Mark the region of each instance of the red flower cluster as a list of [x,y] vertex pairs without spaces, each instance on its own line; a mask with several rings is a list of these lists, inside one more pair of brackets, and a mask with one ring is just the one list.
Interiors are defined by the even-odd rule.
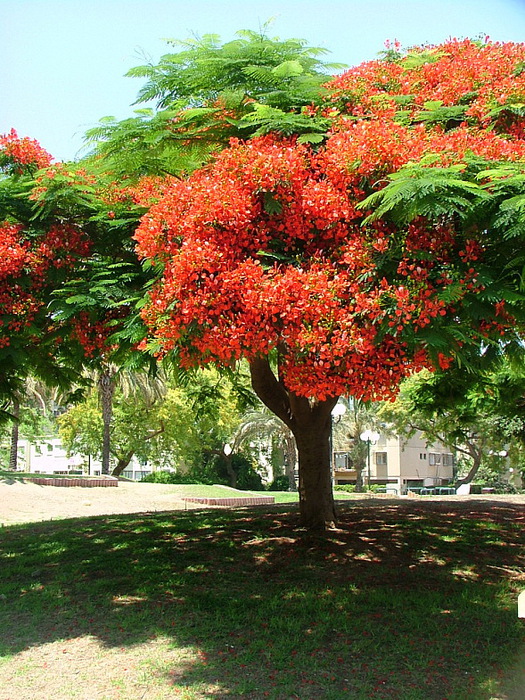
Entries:
[[[385,177],[411,161],[448,165],[471,154],[490,161],[525,159],[525,145],[515,119],[505,133],[500,116],[494,117],[494,130],[484,130],[493,105],[509,104],[523,97],[525,82],[518,70],[525,57],[525,46],[452,41],[434,49],[416,52],[397,62],[369,61],[332,82],[332,99],[345,113],[335,119],[334,131],[318,151],[290,140],[267,136],[244,143],[235,141],[216,157],[215,162],[184,181],[175,181],[143,218],[135,236],[140,256],[163,261],[164,273],[143,313],[144,319],[166,352],[176,346],[186,364],[210,361],[228,365],[243,357],[252,358],[277,348],[283,361],[279,372],[289,389],[301,395],[322,399],[348,392],[363,399],[392,397],[402,376],[432,363],[420,333],[447,318],[452,323],[461,304],[482,289],[475,266],[485,256],[484,238],[472,230],[467,237],[450,222],[433,226],[422,217],[405,229],[383,222],[367,223],[359,205],[366,196],[385,185]],[[460,123],[433,122],[424,116],[435,107],[464,105]],[[497,334],[511,319],[499,311],[497,322],[472,324],[473,335]],[[436,362],[447,368],[452,358],[441,352]]]
[[13,128],[8,134],[0,135],[0,167],[7,167],[11,166],[15,172],[23,172],[26,166],[33,166],[39,169],[46,167],[51,163],[52,159],[49,153],[42,148],[36,140],[25,137],[20,138]]
[[19,274],[28,263],[29,259],[28,254],[29,245],[27,241],[22,241],[20,234],[23,226],[4,222],[0,227],[0,280],[4,280],[10,276],[15,276]]
[[56,271],[65,268],[73,268],[79,257],[87,254],[90,249],[89,243],[83,233],[73,226],[55,225],[49,231],[38,236],[28,236],[22,225],[5,222],[0,225],[0,346],[4,347],[10,344],[11,334],[20,332],[34,321],[39,311],[45,311],[49,290],[53,288]]
[[365,63],[344,73],[329,84],[333,101],[339,103],[345,113],[360,117],[365,115],[382,113],[386,109],[403,110],[405,119],[417,120],[432,102],[440,102],[446,106],[466,104],[465,118],[474,125],[485,126],[493,120],[498,120],[499,116],[491,113],[497,106],[521,103],[525,92],[525,72],[521,70],[525,60],[525,44],[488,42],[483,44],[469,40],[453,39],[439,46],[416,49],[398,61],[373,61]]
[[72,322],[72,338],[78,342],[82,348],[85,357],[101,357],[107,355],[111,351],[112,346],[108,344],[108,337],[116,331],[113,325],[108,325],[108,321],[113,321],[115,317],[109,317],[99,320],[93,320],[90,316],[88,312],[81,312]]

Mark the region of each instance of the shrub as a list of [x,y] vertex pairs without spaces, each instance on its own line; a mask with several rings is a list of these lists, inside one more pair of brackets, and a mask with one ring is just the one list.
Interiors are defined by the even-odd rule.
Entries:
[[506,481],[501,480],[503,479],[494,478],[493,480],[489,480],[483,485],[486,487],[492,488],[494,493],[499,494],[517,494],[521,492],[512,484]]
[[233,467],[237,475],[237,488],[243,490],[255,490],[259,491],[264,489],[261,477],[249,460],[242,455],[235,455],[233,459]]
[[198,484],[202,482],[187,474],[180,474],[176,472],[162,470],[153,472],[140,480],[143,482],[169,484]]
[[344,491],[350,493],[354,493],[355,491],[356,486],[353,484],[339,484],[334,486],[334,490],[337,491]]
[[290,483],[288,475],[280,475],[275,477],[268,487],[268,491],[290,491]]

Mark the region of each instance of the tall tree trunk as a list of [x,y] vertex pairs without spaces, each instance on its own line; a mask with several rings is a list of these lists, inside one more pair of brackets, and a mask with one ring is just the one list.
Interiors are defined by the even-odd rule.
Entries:
[[233,467],[233,454],[228,454],[230,455],[222,454],[226,464],[226,468],[230,484],[229,483],[230,487],[236,489],[237,487],[237,475]]
[[365,468],[362,464],[357,464],[355,470],[356,468],[356,481],[355,492],[360,493],[364,493],[363,472]]
[[110,367],[106,367],[101,372],[98,381],[101,401],[103,422],[102,464],[102,474],[109,474],[110,452],[110,436],[113,407],[113,398],[115,387],[114,377],[115,371]]
[[18,398],[14,398],[12,401],[12,413],[13,419],[11,432],[10,447],[9,470],[16,471],[18,464],[18,442],[19,436],[20,414],[20,403]]
[[337,520],[333,495],[330,453],[330,437],[331,425],[329,408],[327,421],[325,416],[320,416],[308,421],[299,420],[294,430],[297,446],[299,462],[299,498],[301,524],[310,529],[323,529],[333,526]]
[[325,529],[332,526],[336,520],[335,504],[333,496],[330,451],[331,421],[331,411],[337,402],[337,397],[333,397],[321,402],[298,396],[286,390],[283,383],[275,376],[266,357],[253,359],[250,365],[252,387],[263,403],[287,425],[295,436],[298,451],[299,473],[300,520],[302,525],[310,529]]
[[285,472],[289,482],[289,490],[294,492],[298,490],[297,487],[295,473],[298,459],[296,442],[293,434],[289,433],[285,440],[286,462],[286,468]]

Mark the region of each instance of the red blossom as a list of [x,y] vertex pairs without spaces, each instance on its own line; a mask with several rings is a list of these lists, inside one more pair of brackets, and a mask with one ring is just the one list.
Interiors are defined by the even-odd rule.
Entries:
[[[25,166],[34,165],[39,169],[47,167],[51,163],[52,159],[49,153],[42,148],[36,140],[25,137],[20,138],[13,128],[8,134],[0,135],[0,158],[6,163],[10,163],[13,165],[15,172],[23,172]],[[0,159],[0,165],[2,164]]]
[[[280,377],[294,393],[320,399],[347,393],[365,399],[391,398],[401,379],[419,368],[433,366],[428,349],[418,340],[423,330],[455,317],[460,303],[483,289],[476,268],[485,256],[484,240],[473,232],[467,237],[451,223],[431,224],[422,217],[403,229],[384,222],[364,223],[367,213],[357,208],[366,196],[387,184],[386,177],[407,163],[427,157],[428,164],[450,165],[471,154],[490,161],[525,159],[524,128],[515,120],[508,123],[495,112],[492,131],[485,128],[492,109],[524,99],[525,81],[518,69],[525,60],[525,46],[452,40],[434,49],[432,59],[408,57],[395,62],[371,61],[349,71],[329,84],[334,111],[334,128],[324,145],[316,150],[291,140],[268,135],[245,143],[235,140],[209,165],[182,182],[173,180],[143,218],[136,234],[138,255],[164,263],[164,274],[152,292],[142,316],[165,353],[176,347],[185,365],[209,361],[229,366],[242,357],[250,359],[278,348],[281,358]],[[431,108],[430,102],[444,106],[464,104],[464,122],[451,128],[422,118]],[[497,335],[513,322],[500,305],[494,309],[498,322],[489,320],[472,325],[472,334]],[[449,367],[453,357],[440,353],[436,362],[443,368]],[[454,283],[454,295],[445,293]]]

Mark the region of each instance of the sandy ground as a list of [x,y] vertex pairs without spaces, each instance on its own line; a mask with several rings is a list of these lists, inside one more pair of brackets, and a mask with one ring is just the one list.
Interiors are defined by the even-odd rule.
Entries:
[[180,495],[171,485],[143,483],[119,482],[118,487],[67,487],[43,486],[28,482],[12,481],[0,481],[0,525],[7,525],[45,520],[100,515],[190,509],[191,505],[181,500]]
[[[0,526],[22,523],[87,516],[177,510],[204,507],[198,504],[191,504],[181,500],[180,490],[169,485],[146,483],[120,482],[118,487],[69,487],[43,486],[28,482],[0,480]],[[521,503],[525,508],[525,495],[431,497],[432,501],[439,500],[451,500],[457,505],[462,504],[466,506],[474,500]],[[367,502],[371,499],[364,497]]]

